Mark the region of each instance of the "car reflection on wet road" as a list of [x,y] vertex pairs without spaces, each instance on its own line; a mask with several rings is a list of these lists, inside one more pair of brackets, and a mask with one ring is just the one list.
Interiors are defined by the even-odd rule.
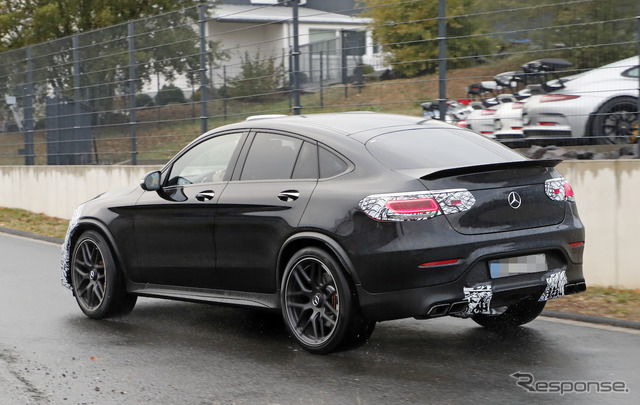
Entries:
[[[371,340],[359,349],[320,357],[303,351],[288,335],[280,314],[238,308],[142,299],[130,316],[95,322],[80,313],[66,291],[59,287],[59,245],[0,234],[0,309],[0,404],[28,403],[33,404],[59,403],[116,404],[125,403],[238,404],[314,404],[523,403],[554,402],[635,404],[640,387],[640,331],[541,318],[511,333],[501,333],[485,329],[468,320],[446,318],[424,321],[410,319],[380,323]],[[587,386],[589,393],[558,393],[547,389],[554,382],[572,382],[576,392]],[[538,392],[531,392],[514,373],[526,374],[543,384],[528,384]],[[625,392],[611,392],[612,382],[620,382]],[[575,382],[597,382],[588,386]]]

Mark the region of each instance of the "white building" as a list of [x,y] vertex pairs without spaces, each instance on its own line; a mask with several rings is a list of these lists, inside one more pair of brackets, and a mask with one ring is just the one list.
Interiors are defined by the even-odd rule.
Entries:
[[[266,60],[274,57],[278,65],[282,64],[285,71],[289,71],[290,57],[293,47],[293,12],[292,7],[270,4],[278,0],[248,0],[236,2],[250,4],[219,4],[210,10],[206,27],[206,40],[219,42],[219,49],[226,51],[230,57],[226,60],[218,62],[218,66],[210,66],[207,75],[215,87],[220,87],[223,83],[223,74],[228,81],[240,74],[244,58]],[[370,19],[311,8],[307,6],[299,6],[298,35],[300,50],[300,68],[303,86],[318,85],[320,77],[320,58],[322,54],[323,71],[322,76],[324,83],[341,82],[343,74],[352,75],[354,67],[361,64],[371,65],[377,70],[385,69],[382,55],[376,52],[370,33],[367,29]],[[184,77],[177,77],[173,84],[183,89],[188,96],[191,90]],[[145,88],[155,94],[158,84],[155,80]],[[342,67],[345,63],[348,68],[344,72]]]

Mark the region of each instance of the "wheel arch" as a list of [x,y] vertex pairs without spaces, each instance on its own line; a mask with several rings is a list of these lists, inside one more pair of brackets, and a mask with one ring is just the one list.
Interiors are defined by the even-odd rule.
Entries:
[[279,291],[286,264],[295,253],[301,249],[307,247],[317,247],[325,250],[336,258],[345,270],[349,279],[356,285],[360,285],[360,280],[348,255],[344,249],[332,238],[324,234],[317,232],[301,232],[288,238],[282,246],[279,252],[276,264],[276,284]]
[[114,238],[106,225],[102,222],[93,218],[83,218],[78,222],[71,235],[69,243],[69,263],[72,259],[72,255],[78,240],[84,232],[92,230],[98,232],[104,237],[112,251],[112,255],[119,269],[121,269],[123,275],[126,275],[126,270],[121,259],[120,252]]

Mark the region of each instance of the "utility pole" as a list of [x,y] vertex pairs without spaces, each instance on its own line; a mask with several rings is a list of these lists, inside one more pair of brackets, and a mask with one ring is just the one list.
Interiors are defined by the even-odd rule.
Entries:
[[299,59],[300,55],[299,44],[299,19],[298,12],[299,0],[291,0],[293,12],[293,97],[294,95],[293,106],[294,115],[300,115],[301,111],[300,98],[300,83],[299,76],[300,64]]
[[438,15],[438,34],[439,58],[439,108],[440,120],[445,121],[447,110],[446,79],[447,62],[446,57],[446,0],[439,0]]
[[[639,74],[638,83],[638,91],[637,108],[635,129],[636,143],[636,158],[640,160],[640,76]],[[640,0],[638,2],[638,16],[636,17],[638,32],[638,55],[640,61]]]

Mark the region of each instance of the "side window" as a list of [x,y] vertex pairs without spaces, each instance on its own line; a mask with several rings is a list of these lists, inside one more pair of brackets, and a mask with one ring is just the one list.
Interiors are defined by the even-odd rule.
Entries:
[[308,142],[304,142],[296,162],[292,177],[292,179],[318,179],[318,149],[316,145]]
[[335,176],[344,172],[349,168],[348,164],[342,159],[332,152],[324,148],[320,147],[319,150],[320,174],[320,178],[327,178]]
[[283,135],[267,133],[257,133],[250,148],[240,179],[242,180],[290,179],[293,173],[294,167],[303,143],[303,141],[299,139]]
[[242,135],[241,133],[235,133],[215,137],[194,146],[178,159],[173,165],[170,171],[167,184],[170,185],[182,185],[196,183],[203,183],[223,181],[230,162],[235,150]]
[[625,71],[622,75],[626,77],[637,78],[638,78],[640,70],[640,67],[636,66]]

